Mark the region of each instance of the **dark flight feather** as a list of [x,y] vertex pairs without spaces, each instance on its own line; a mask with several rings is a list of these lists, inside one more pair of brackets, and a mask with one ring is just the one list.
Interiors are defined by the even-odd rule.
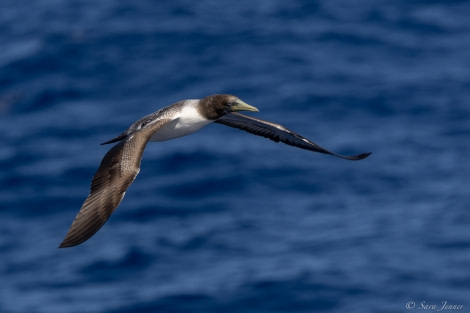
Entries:
[[168,120],[162,120],[157,123],[153,124],[151,130],[141,130],[147,134],[132,135],[124,139],[110,149],[103,158],[99,167],[92,180],[90,193],[86,199],[74,220],[65,238],[59,248],[75,246],[87,240],[99,230],[118,206],[123,198],[126,190],[131,184],[139,172],[142,155],[146,145],[153,133],[163,126]]
[[351,160],[360,160],[365,158],[372,153],[366,153],[350,156],[341,155],[328,150],[318,145],[304,137],[290,130],[279,124],[259,119],[239,113],[233,112],[221,117],[214,122],[247,131],[252,134],[259,135],[277,142],[282,142],[289,145],[308,150],[331,155],[344,159]]

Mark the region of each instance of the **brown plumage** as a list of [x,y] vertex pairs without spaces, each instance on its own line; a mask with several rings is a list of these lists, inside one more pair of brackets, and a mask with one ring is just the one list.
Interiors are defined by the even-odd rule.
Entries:
[[139,172],[142,155],[146,145],[150,141],[159,141],[172,139],[190,134],[213,122],[241,129],[253,134],[265,137],[277,142],[282,142],[289,145],[308,150],[331,155],[348,160],[358,160],[366,158],[371,153],[366,153],[350,156],[341,155],[325,149],[281,125],[237,113],[237,111],[259,111],[254,107],[248,105],[233,95],[212,95],[199,100],[184,100],[159,110],[136,121],[125,131],[116,137],[102,144],[117,142],[106,154],[92,180],[90,193],[75,218],[64,240],[60,245],[61,248],[75,246],[87,240],[101,228],[121,202],[127,189],[134,180]]
[[139,172],[141,160],[144,149],[152,134],[163,126],[168,120],[159,120],[152,128],[142,132],[137,136],[132,135],[118,143],[109,150],[103,158],[97,171],[92,180],[90,193],[86,199],[74,220],[65,238],[59,247],[69,247],[77,245],[87,240],[99,230],[118,206],[123,198],[126,190],[134,180]]

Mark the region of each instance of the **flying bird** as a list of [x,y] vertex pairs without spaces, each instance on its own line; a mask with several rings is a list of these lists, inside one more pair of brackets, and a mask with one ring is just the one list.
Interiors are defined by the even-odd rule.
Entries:
[[141,160],[144,149],[149,141],[163,141],[191,134],[213,122],[244,130],[255,135],[263,136],[276,142],[280,142],[303,149],[331,155],[348,160],[362,160],[371,154],[366,153],[350,156],[341,155],[325,149],[309,140],[279,124],[259,119],[239,113],[237,111],[251,111],[258,112],[258,109],[244,102],[234,95],[217,94],[200,99],[183,100],[161,109],[136,121],[125,131],[116,137],[101,144],[117,143],[104,156],[99,167],[92,180],[90,193],[84,202],[59,248],[76,246],[87,240],[101,228],[121,202],[127,189],[139,173]]

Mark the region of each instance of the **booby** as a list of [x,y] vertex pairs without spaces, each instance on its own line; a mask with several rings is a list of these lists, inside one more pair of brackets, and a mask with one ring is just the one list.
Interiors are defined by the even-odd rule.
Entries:
[[101,228],[121,202],[127,189],[139,173],[141,160],[144,149],[149,141],[163,141],[187,135],[196,131],[213,122],[244,130],[250,133],[268,138],[276,142],[281,142],[299,148],[331,155],[348,160],[358,160],[366,158],[371,153],[366,153],[350,156],[341,155],[327,150],[279,124],[259,119],[238,113],[238,111],[251,111],[258,112],[258,109],[244,102],[235,96],[224,94],[215,94],[199,100],[183,100],[161,109],[136,121],[125,131],[116,137],[101,144],[117,143],[104,156],[99,167],[92,180],[90,192],[72,223],[68,232],[59,247],[62,248],[75,246],[87,240]]

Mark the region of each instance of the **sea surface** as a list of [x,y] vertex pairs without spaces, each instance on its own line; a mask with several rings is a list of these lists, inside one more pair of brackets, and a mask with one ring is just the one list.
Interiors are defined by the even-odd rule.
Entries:
[[[1,0],[0,9],[0,313],[49,313],[202,312],[252,313],[371,312],[470,312],[470,1],[462,0],[338,0],[182,1]],[[147,145],[140,172],[117,210],[98,233],[79,247],[57,249],[89,191],[91,179],[109,146],[98,145],[119,134],[139,118],[182,99],[197,99],[214,93],[232,93],[261,111],[246,114],[280,123],[330,150],[345,154],[372,152],[370,158],[354,162],[298,149],[219,124],[210,125],[194,135]]]

